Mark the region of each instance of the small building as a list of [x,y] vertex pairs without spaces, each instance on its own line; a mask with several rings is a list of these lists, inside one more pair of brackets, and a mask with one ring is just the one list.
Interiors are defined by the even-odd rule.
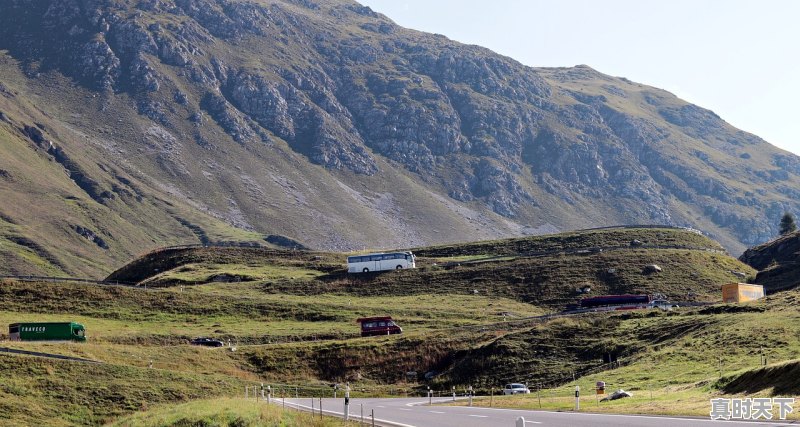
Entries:
[[724,303],[738,303],[757,300],[763,298],[765,295],[763,286],[759,285],[740,283],[731,283],[722,285],[722,295]]

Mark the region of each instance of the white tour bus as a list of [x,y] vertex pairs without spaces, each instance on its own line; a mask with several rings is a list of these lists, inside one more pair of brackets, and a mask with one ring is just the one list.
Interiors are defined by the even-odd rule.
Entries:
[[409,268],[415,268],[415,257],[412,252],[396,252],[392,253],[380,253],[351,256],[347,258],[348,266],[348,273],[379,271]]

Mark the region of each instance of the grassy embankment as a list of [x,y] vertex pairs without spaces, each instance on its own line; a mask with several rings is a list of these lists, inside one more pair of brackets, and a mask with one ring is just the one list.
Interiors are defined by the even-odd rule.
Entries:
[[359,425],[355,422],[344,423],[341,419],[329,417],[321,417],[304,412],[284,410],[275,406],[269,406],[260,402],[238,398],[218,398],[198,400],[177,405],[162,405],[147,411],[124,417],[112,423],[113,427],[166,426],[225,426],[248,427],[252,426],[299,427],[345,427]]

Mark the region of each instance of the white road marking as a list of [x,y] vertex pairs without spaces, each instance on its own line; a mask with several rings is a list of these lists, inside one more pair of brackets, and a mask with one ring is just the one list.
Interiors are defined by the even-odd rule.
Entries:
[[471,417],[483,418],[487,418],[489,416],[481,415],[477,415],[469,414],[471,415],[467,415]]
[[538,424],[542,424],[542,422],[534,421],[525,421],[525,423]]
[[376,405],[377,408],[385,408],[385,406]]
[[[386,423],[398,427],[416,427],[416,426],[408,424],[399,423],[399,422],[382,419],[374,418],[375,421]],[[311,407],[297,403],[290,403],[288,404],[293,405],[299,409],[300,408],[311,409]],[[341,414],[331,411],[323,411],[332,414],[338,415]],[[380,405],[376,407],[381,407]]]
[[412,411],[412,409],[404,408],[397,408],[400,410],[408,411]]
[[445,412],[437,411],[428,411],[431,413],[441,414],[445,414]]
[[[413,402],[407,403],[404,405],[410,407],[415,406],[426,405],[429,403],[425,401],[420,401],[418,402]],[[438,401],[437,403],[439,403]]]

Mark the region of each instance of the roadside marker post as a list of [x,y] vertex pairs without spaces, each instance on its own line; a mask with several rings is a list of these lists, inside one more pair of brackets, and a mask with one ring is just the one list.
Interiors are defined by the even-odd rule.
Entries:
[[525,427],[525,425],[526,421],[525,421],[524,417],[518,417],[516,421],[516,427]]
[[605,387],[606,385],[604,381],[597,381],[596,384],[596,391],[595,395],[596,399],[596,405],[599,406],[599,395],[605,393]]
[[[350,382],[346,383],[345,391],[344,408],[344,417],[345,421],[349,421],[349,416],[350,394],[350,388],[349,383]],[[361,408],[362,414],[362,422],[363,420],[363,403]]]
[[267,387],[267,403],[269,404],[271,403],[272,393],[271,387],[269,384]]
[[429,406],[432,406],[432,392],[429,386],[428,387],[428,391],[427,389],[429,400]]
[[371,421],[372,427],[375,427],[374,408],[373,410],[372,408],[371,413]]
[[472,386],[469,386],[469,391],[468,389],[469,397],[469,407],[472,407],[473,405],[473,401],[472,403],[473,397],[473,390]]
[[581,387],[577,386],[575,388],[575,411],[580,411],[580,388]]
[[455,403],[456,400],[456,395],[455,386],[452,386],[452,398]]
[[539,406],[540,410],[542,408],[541,399],[541,383],[538,383],[538,391],[537,389],[538,399]]

